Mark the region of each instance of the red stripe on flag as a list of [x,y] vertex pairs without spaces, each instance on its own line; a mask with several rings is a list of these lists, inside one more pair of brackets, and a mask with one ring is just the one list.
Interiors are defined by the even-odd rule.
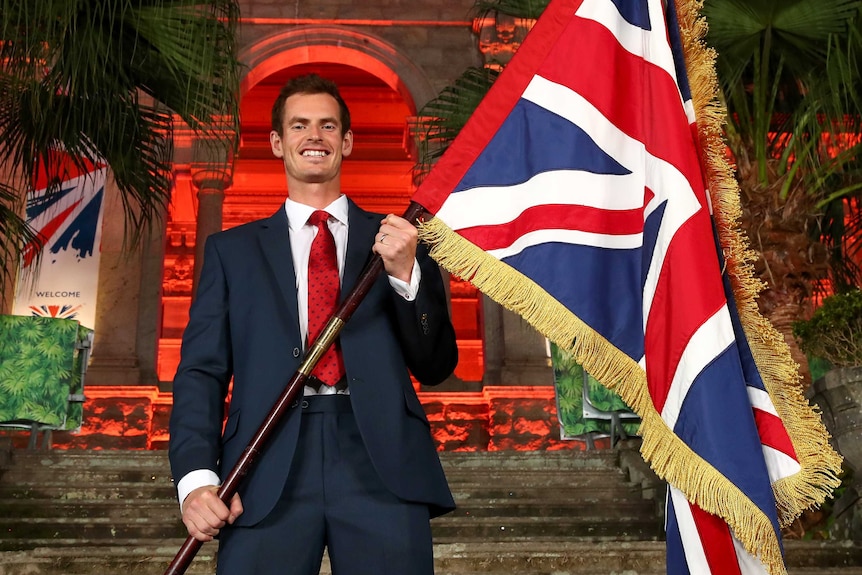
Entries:
[[705,321],[711,317],[726,303],[714,241],[711,235],[711,223],[706,210],[701,209],[678,230],[668,248],[652,302],[645,331],[645,349],[648,387],[656,410],[662,412],[673,377],[683,352],[691,337]]
[[[538,74],[551,81],[568,87],[585,98],[616,126],[629,136],[643,143],[651,154],[668,162],[678,168],[689,181],[702,181],[700,167],[688,120],[685,115],[678,87],[673,79],[665,70],[624,49],[609,30],[595,21],[575,17],[562,35],[561,39],[538,70]],[[571,62],[572,54],[578,54],[578,64],[574,67]],[[648,100],[632,96],[648,93]]]
[[531,207],[525,210],[514,220],[506,224],[498,225],[477,226],[458,230],[459,234],[484,250],[492,250],[508,247],[525,234],[539,230],[573,230],[610,235],[620,235],[641,234],[643,226],[643,209],[638,209],[613,211],[587,206],[550,204]]
[[649,187],[645,187],[644,190],[644,202],[643,204],[645,208],[651,201],[652,201],[655,196],[655,194]]
[[797,455],[785,427],[780,418],[768,412],[755,408],[753,410],[755,421],[762,444],[781,452],[798,461]]
[[701,509],[696,505],[689,503],[695,525],[712,575],[742,575],[738,562],[730,530],[724,520]]

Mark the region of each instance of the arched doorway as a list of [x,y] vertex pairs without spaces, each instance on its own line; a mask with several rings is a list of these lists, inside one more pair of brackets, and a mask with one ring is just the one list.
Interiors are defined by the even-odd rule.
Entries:
[[[269,143],[271,106],[281,88],[290,77],[313,71],[335,81],[350,109],[355,142],[354,151],[345,161],[342,173],[342,185],[345,192],[364,209],[384,213],[404,213],[414,190],[412,171],[415,159],[408,121],[416,114],[415,91],[428,91],[414,76],[411,89],[392,68],[414,74],[411,67],[378,42],[362,41],[353,34],[333,44],[296,46],[300,39],[331,42],[334,32],[328,30],[309,36],[309,32],[282,34],[275,44],[284,50],[275,50],[272,39],[262,42],[247,57],[258,64],[247,75],[241,100],[241,140],[236,156],[231,185],[225,191],[221,223],[224,229],[272,215],[282,204],[287,193],[282,163],[272,156]],[[179,360],[180,336],[187,320],[191,296],[190,272],[193,268],[196,205],[193,187],[187,173],[178,173],[176,194],[168,217],[161,329],[159,336],[158,369],[160,381],[171,381]],[[458,335],[461,359],[455,376],[462,382],[481,382],[483,372],[481,305],[477,291],[468,284],[453,279],[451,286],[453,318]],[[384,61],[377,59],[383,53]]]
[[355,143],[353,153],[345,159],[342,174],[343,191],[365,209],[386,213],[401,213],[407,208],[412,191],[412,159],[406,119],[413,114],[410,103],[380,79],[366,71],[346,64],[319,62],[298,64],[278,70],[262,79],[245,94],[241,102],[242,136],[234,170],[233,184],[227,192],[223,211],[225,228],[270,215],[281,205],[287,192],[282,163],[272,156],[269,141],[271,107],[280,89],[289,78],[309,72],[315,72],[336,82],[350,110]]

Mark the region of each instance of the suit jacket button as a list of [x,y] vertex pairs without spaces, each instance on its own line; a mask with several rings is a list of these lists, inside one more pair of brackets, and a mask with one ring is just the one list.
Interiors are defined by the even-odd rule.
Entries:
[[296,346],[293,350],[293,357],[295,357],[295,358],[300,356],[300,349],[297,347]]

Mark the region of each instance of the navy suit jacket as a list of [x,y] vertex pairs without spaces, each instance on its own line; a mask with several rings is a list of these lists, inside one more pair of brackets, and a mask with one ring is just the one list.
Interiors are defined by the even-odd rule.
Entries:
[[[174,380],[169,453],[173,477],[178,480],[191,470],[208,469],[218,472],[223,481],[303,360],[287,215],[282,207],[274,216],[209,236],[197,292],[183,338],[181,360]],[[409,371],[425,386],[440,383],[451,374],[457,361],[457,349],[440,272],[421,244],[417,253],[422,275],[416,299],[410,303],[394,292],[384,272],[339,334],[354,415],[371,460],[386,486],[401,499],[428,504],[433,517],[454,509],[454,503],[438,458],[427,419],[411,383]],[[282,490],[291,465],[300,428],[301,409],[290,409],[238,489],[245,509],[236,525],[255,525],[271,511]],[[368,260],[383,215],[364,212],[351,201],[349,205],[348,244],[342,282],[342,298],[350,291]],[[227,420],[223,428],[225,399],[233,376]]]

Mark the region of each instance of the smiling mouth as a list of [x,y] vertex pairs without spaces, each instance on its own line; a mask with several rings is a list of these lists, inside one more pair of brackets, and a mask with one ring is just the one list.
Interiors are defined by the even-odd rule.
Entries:
[[304,157],[326,157],[329,153],[329,152],[317,150],[305,150],[300,154]]

